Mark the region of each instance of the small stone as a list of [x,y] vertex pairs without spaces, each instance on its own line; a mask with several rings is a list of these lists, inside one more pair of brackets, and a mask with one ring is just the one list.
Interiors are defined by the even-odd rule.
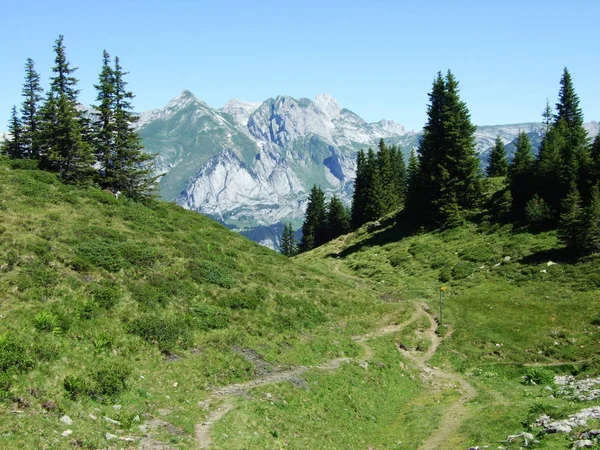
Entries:
[[105,435],[105,439],[107,440],[111,440],[118,439],[118,436],[112,434],[107,432]]
[[121,405],[113,405],[113,409],[116,410],[121,410],[122,406],[121,408]]
[[73,423],[72,419],[69,416],[65,415],[60,418],[60,420],[61,422],[67,425],[72,425]]
[[178,387],[178,383],[176,382],[174,383],[173,384],[174,389],[175,388]]
[[540,273],[542,273],[546,274],[547,272],[547,270],[545,269],[541,270],[540,269]]
[[134,422],[140,422],[140,418],[139,415],[136,415],[133,419]]
[[593,446],[594,445],[593,441],[592,441],[588,439],[583,439],[585,440],[579,440],[574,442],[572,448],[588,448]]
[[88,416],[90,420],[95,421],[97,420],[97,416],[93,415],[94,414],[89,414],[89,416]]
[[150,430],[150,426],[146,424],[138,426],[139,431],[142,433],[146,433]]
[[66,437],[70,436],[73,432],[73,431],[69,429],[67,430],[62,433],[61,432],[61,436]]
[[267,399],[271,399],[272,398],[272,394],[270,393],[266,393],[265,396]]
[[105,421],[114,425],[116,425],[120,426],[122,424],[118,421],[105,416],[104,419]]
[[509,256],[505,256],[503,260],[506,262],[509,262],[511,259],[511,257]]

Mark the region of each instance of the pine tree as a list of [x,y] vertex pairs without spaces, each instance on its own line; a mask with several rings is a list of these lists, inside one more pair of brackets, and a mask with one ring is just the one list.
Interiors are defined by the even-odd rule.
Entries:
[[549,128],[543,139],[538,152],[535,170],[535,187],[529,190],[536,190],[545,199],[554,215],[560,210],[562,199],[561,175],[563,170],[562,155],[562,150],[565,145],[564,130],[563,132],[564,121],[560,121],[558,125],[554,125]]
[[15,159],[21,159],[27,157],[27,149],[24,141],[21,121],[17,113],[16,106],[13,106],[11,113],[11,117],[9,121],[9,132],[11,137],[4,142],[2,148],[2,153],[6,154],[9,157]]
[[532,152],[532,144],[525,132],[521,131],[517,139],[516,150],[508,169],[508,184],[512,198],[512,215],[517,219],[522,219],[524,216],[526,204],[533,194],[532,189],[532,177],[534,165],[534,158]]
[[139,118],[132,111],[131,99],[135,96],[126,89],[127,84],[123,77],[127,75],[119,64],[119,60],[117,56],[112,74],[114,78],[114,153],[114,180],[110,186],[113,190],[117,190],[132,198],[143,198],[152,196],[154,193],[157,177],[153,175],[153,166],[154,156],[143,152],[143,146],[139,136],[132,126]]
[[400,147],[392,146],[390,149],[392,162],[394,182],[394,187],[397,203],[396,208],[400,208],[404,206],[406,197],[407,178],[406,167],[403,154]]
[[337,195],[333,195],[328,204],[326,210],[326,240],[330,241],[344,234],[347,234],[350,230],[350,215],[347,209]]
[[300,247],[301,252],[306,252],[325,243],[326,241],[326,215],[325,198],[324,193],[321,188],[315,185],[310,191],[304,222],[302,228],[303,237]]
[[26,150],[27,157],[35,159],[39,159],[40,155],[39,142],[40,137],[39,122],[39,105],[42,99],[42,95],[43,90],[40,85],[40,76],[35,70],[35,65],[32,59],[28,58],[25,65],[25,80],[22,91],[22,95],[24,98],[21,109],[23,134],[23,139]]
[[571,76],[566,67],[560,81],[559,101],[556,105],[557,112],[554,125],[558,127],[565,142],[561,152],[562,162],[562,193],[561,198],[565,198],[571,188],[571,184],[575,182],[583,198],[588,199],[591,186],[589,182],[590,157],[587,132],[583,126],[584,122],[583,114],[579,104],[579,98],[575,92]]
[[591,157],[591,179],[592,185],[596,185],[596,184],[600,183],[600,134],[598,134],[595,139],[592,145],[590,159]]
[[[433,84],[432,91],[429,95],[428,118],[419,147],[419,199],[421,203],[421,223],[428,225],[444,225],[458,220],[457,214],[462,217],[481,200],[481,175],[479,169],[479,160],[475,151],[474,134],[476,127],[472,124],[467,106],[459,97],[458,81],[449,70],[445,78],[439,73]],[[456,204],[447,204],[452,201]]]
[[365,223],[379,219],[383,215],[385,210],[383,204],[384,198],[382,185],[379,170],[379,163],[373,149],[369,148],[367,154],[365,166],[363,194],[364,196],[364,215]]
[[68,182],[80,183],[89,181],[93,172],[92,165],[94,161],[90,144],[84,140],[82,133],[83,129],[78,108],[77,96],[79,91],[76,89],[77,79],[72,75],[76,69],[71,68],[66,58],[62,35],[56,40],[54,48],[56,55],[53,70],[54,76],[51,80],[51,85],[46,102],[42,108],[41,116],[45,122],[41,128],[44,144],[41,157],[43,167],[49,170],[58,172],[61,178]]
[[417,215],[422,204],[420,197],[422,190],[420,183],[422,178],[419,169],[419,161],[416,153],[414,149],[412,149],[408,164],[406,175],[406,187],[405,210],[410,216],[415,216]]
[[581,253],[585,248],[584,210],[583,209],[580,195],[576,185],[573,182],[569,193],[563,202],[563,211],[560,216],[559,229],[559,237],[567,248],[577,253]]
[[598,184],[595,184],[592,189],[591,192],[590,204],[586,209],[584,216],[584,222],[583,226],[585,235],[585,252],[592,253],[600,252],[600,192]]
[[351,209],[351,222],[354,229],[357,229],[366,222],[364,214],[365,203],[364,200],[364,188],[366,164],[366,159],[364,151],[362,149],[357,153],[356,168],[356,174]]
[[492,149],[490,154],[489,163],[487,168],[486,173],[488,177],[499,177],[506,176],[508,171],[508,163],[504,144],[499,136],[497,136],[494,147]]
[[296,243],[295,236],[291,223],[289,223],[284,225],[284,228],[281,241],[281,250],[282,254],[288,257],[291,257],[295,255],[297,251],[297,247]]
[[377,166],[381,188],[381,199],[382,215],[386,214],[396,209],[398,205],[398,200],[396,192],[396,185],[394,176],[393,157],[392,151],[385,143],[383,139],[380,139],[379,146],[379,151],[377,154]]
[[554,117],[554,115],[548,99],[546,99],[546,106],[542,114],[544,127],[544,135],[547,134],[552,124]]
[[115,122],[114,113],[114,94],[115,83],[113,70],[110,64],[110,56],[104,49],[103,56],[103,64],[101,72],[99,76],[99,83],[94,86],[97,91],[97,96],[96,100],[100,104],[92,106],[95,112],[95,119],[92,125],[93,133],[93,141],[97,161],[100,165],[99,173],[100,179],[100,184],[104,187],[112,186],[115,182],[115,159],[116,155],[114,129]]

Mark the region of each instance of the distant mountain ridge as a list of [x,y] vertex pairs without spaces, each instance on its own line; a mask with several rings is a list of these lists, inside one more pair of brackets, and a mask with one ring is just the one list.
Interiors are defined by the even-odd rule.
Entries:
[[[165,200],[174,201],[186,208],[206,214],[238,229],[249,229],[259,226],[267,227],[283,221],[292,221],[298,226],[303,216],[308,191],[315,183],[331,194],[336,193],[349,203],[353,186],[356,153],[360,148],[375,147],[381,138],[388,143],[400,145],[406,155],[417,145],[420,133],[407,130],[403,125],[387,120],[369,123],[353,112],[344,108],[329,94],[320,94],[314,99],[279,96],[255,104],[232,99],[219,109],[212,108],[186,89],[164,107],[142,113],[137,127],[148,152],[157,154],[157,173],[165,173],[160,184],[160,193]],[[484,161],[498,134],[510,149],[520,130],[527,131],[535,145],[541,140],[542,123],[525,123],[521,124],[479,127],[476,132],[476,146]],[[261,227],[262,243],[274,248],[278,246],[277,236],[269,240]],[[592,137],[598,133],[598,122],[585,124]]]

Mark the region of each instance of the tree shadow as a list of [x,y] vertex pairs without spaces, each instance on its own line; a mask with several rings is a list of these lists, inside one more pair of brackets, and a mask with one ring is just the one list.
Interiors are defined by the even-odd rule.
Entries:
[[348,247],[337,253],[329,253],[325,257],[334,258],[344,258],[365,248],[373,246],[382,246],[391,242],[396,242],[406,237],[416,234],[420,230],[402,211],[396,215],[391,215],[374,222],[369,223],[363,226],[371,236]]
[[538,251],[519,259],[518,263],[525,265],[534,265],[544,263],[549,261],[570,264],[580,261],[581,255],[574,252],[564,247]]

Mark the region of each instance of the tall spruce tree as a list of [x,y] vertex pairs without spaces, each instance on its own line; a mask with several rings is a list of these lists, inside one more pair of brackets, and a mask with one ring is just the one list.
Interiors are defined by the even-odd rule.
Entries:
[[138,120],[138,116],[132,112],[132,106],[131,101],[134,97],[132,93],[127,90],[127,84],[123,77],[128,74],[123,71],[117,56],[112,74],[114,78],[114,161],[114,181],[111,181],[111,188],[122,192],[132,198],[143,198],[152,196],[154,193],[157,177],[153,175],[153,166],[154,156],[143,152],[143,146],[139,136],[132,125]]
[[404,206],[406,195],[406,189],[407,179],[406,166],[401,148],[394,145],[390,148],[393,172],[394,188],[396,195],[396,202],[397,200],[396,208],[400,208]]
[[304,222],[302,228],[302,242],[300,245],[300,251],[306,252],[325,243],[326,241],[326,217],[325,196],[321,188],[315,185],[310,191]]
[[429,94],[428,119],[419,147],[420,200],[422,204],[421,222],[426,225],[443,225],[455,222],[479,202],[481,194],[481,175],[479,169],[479,160],[475,151],[474,134],[476,128],[471,122],[468,108],[459,96],[458,81],[449,70],[444,79],[440,71],[434,81],[431,93]]
[[585,227],[584,223],[585,213],[583,208],[581,198],[577,186],[573,182],[569,193],[563,202],[563,210],[560,217],[558,232],[559,232],[559,237],[568,249],[577,253],[581,253],[585,251]]
[[595,253],[600,252],[600,190],[598,184],[595,184],[591,191],[590,203],[585,212],[584,217],[584,224],[583,224],[585,235],[585,250],[589,253]]
[[25,97],[21,107],[21,111],[23,134],[23,140],[26,150],[27,157],[35,159],[39,159],[40,155],[39,142],[40,138],[39,115],[39,106],[42,99],[42,95],[43,90],[40,85],[40,76],[36,71],[34,62],[31,58],[27,58],[25,66],[25,80],[22,91],[22,96]]
[[41,115],[44,122],[41,129],[44,145],[41,149],[41,163],[43,167],[49,170],[58,172],[61,178],[67,182],[79,183],[89,181],[93,172],[93,166],[94,161],[91,145],[85,141],[82,134],[83,128],[77,100],[79,91],[75,88],[78,80],[72,75],[76,69],[71,67],[66,57],[62,34],[56,41],[54,48],[56,54],[55,65],[52,69],[54,75],[51,79],[51,86],[47,96],[46,102],[42,108]]
[[546,105],[542,114],[544,129],[544,134],[547,134],[553,122],[554,116],[548,97],[546,100]]
[[565,146],[564,132],[563,128],[565,125],[564,121],[560,121],[558,125],[553,125],[548,129],[541,143],[536,160],[535,173],[534,179],[530,179],[529,186],[529,192],[535,191],[538,192],[550,207],[551,213],[555,220],[561,208],[563,194],[563,190],[561,186],[562,162],[562,150]]
[[419,169],[419,160],[414,149],[412,149],[408,164],[406,175],[406,187],[405,210],[411,217],[416,217],[422,204],[420,197],[422,191],[420,184],[422,178]]
[[97,91],[97,96],[96,100],[100,104],[92,106],[95,112],[95,119],[92,124],[93,134],[93,140],[96,159],[100,166],[99,173],[101,187],[111,187],[115,182],[115,160],[116,156],[115,141],[115,122],[114,111],[115,83],[113,70],[111,66],[110,56],[105,49],[103,55],[103,65],[99,76],[99,80],[98,84],[94,86]]
[[384,213],[385,209],[383,204],[384,198],[379,168],[379,163],[376,155],[372,148],[368,148],[365,167],[363,191],[364,199],[364,215],[365,223],[379,219]]
[[334,194],[327,205],[326,212],[326,240],[329,241],[349,232],[351,228],[350,223],[350,215],[347,209],[340,199]]
[[357,229],[365,223],[366,223],[365,216],[364,188],[366,167],[366,159],[364,151],[360,149],[357,155],[356,166],[356,174],[351,209],[351,223],[354,229]]
[[27,149],[23,137],[22,125],[15,106],[14,105],[11,111],[11,116],[8,127],[9,127],[10,139],[5,140],[2,146],[2,153],[6,154],[9,157],[15,159],[21,159],[27,157]]
[[591,180],[593,185],[600,183],[600,134],[598,134],[595,139],[591,148]]
[[508,175],[507,179],[512,199],[512,213],[514,218],[518,220],[524,218],[525,206],[530,198],[533,196],[531,179],[534,167],[534,158],[532,152],[532,145],[530,139],[524,131],[520,131],[517,139],[516,150],[508,169]]
[[560,81],[559,99],[556,108],[557,112],[554,125],[559,129],[561,134],[564,139],[564,143],[561,154],[562,160],[562,173],[561,177],[562,193],[561,198],[565,198],[571,189],[571,185],[574,181],[583,199],[589,199],[591,186],[589,181],[590,157],[587,132],[583,126],[584,122],[583,113],[579,105],[579,98],[575,92],[571,75],[566,67]]
[[394,163],[393,159],[394,157],[390,147],[386,145],[383,139],[380,139],[379,145],[379,150],[377,154],[377,166],[381,188],[381,199],[382,215],[386,214],[397,208],[398,202],[398,198],[396,190],[396,183],[393,164]]
[[488,167],[486,169],[486,173],[488,177],[499,177],[506,176],[508,171],[508,162],[505,147],[500,137],[501,136],[497,136],[494,147],[492,149],[490,154]]
[[281,241],[281,250],[282,254],[288,257],[291,257],[295,255],[297,251],[297,246],[294,231],[291,223],[284,224],[284,228]]

